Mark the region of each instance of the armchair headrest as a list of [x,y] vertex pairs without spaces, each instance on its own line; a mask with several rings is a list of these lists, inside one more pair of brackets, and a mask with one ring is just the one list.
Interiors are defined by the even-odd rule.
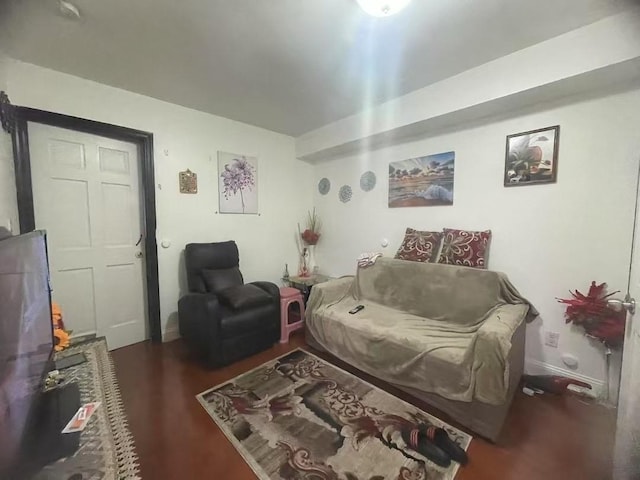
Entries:
[[202,274],[202,270],[228,269],[239,266],[239,254],[237,246],[234,241],[225,241],[227,242],[205,243],[192,243],[185,246],[185,261],[187,276],[188,287],[190,292],[199,293],[206,293],[207,291]]

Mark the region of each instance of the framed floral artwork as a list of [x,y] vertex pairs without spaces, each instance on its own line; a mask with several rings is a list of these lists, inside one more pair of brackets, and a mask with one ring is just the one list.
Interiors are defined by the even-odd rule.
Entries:
[[219,207],[219,213],[244,214],[258,214],[258,162],[256,157],[223,152],[218,152]]
[[558,151],[560,126],[553,126],[507,136],[504,181],[505,187],[539,184],[555,183],[557,179]]

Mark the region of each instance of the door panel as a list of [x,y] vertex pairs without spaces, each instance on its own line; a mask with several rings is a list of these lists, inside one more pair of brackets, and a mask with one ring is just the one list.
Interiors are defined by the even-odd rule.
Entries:
[[627,318],[623,351],[617,418],[617,424],[614,454],[614,472],[613,479],[618,480],[636,480],[640,478],[640,323],[640,305],[631,306],[632,300],[640,301],[640,220],[638,216],[640,211],[640,171],[637,180],[637,194],[632,248],[629,269],[629,278],[627,294],[624,300],[627,311]]
[[55,178],[51,177],[47,194],[52,200],[41,208],[41,216],[53,219],[64,219],[64,221],[53,221],[49,223],[49,232],[55,239],[56,246],[61,249],[90,248],[92,243],[90,230],[89,195],[87,181],[81,180]]
[[135,266],[130,264],[123,264],[121,265],[110,265],[106,270],[106,289],[112,293],[114,301],[111,302],[110,309],[112,313],[109,318],[110,323],[110,327],[116,327],[119,329],[126,325],[136,328],[131,324],[136,322],[139,314],[137,304],[131,301],[131,297],[127,292],[139,289],[140,285],[136,278],[135,271]]
[[135,145],[101,137],[33,123],[29,123],[29,137],[36,227],[46,229],[48,233],[53,299],[61,304],[66,327],[73,330],[75,335],[91,333],[106,337],[110,350],[146,339],[145,293],[143,260],[139,255],[144,246],[135,245],[142,231],[142,219],[140,205],[137,149]]
[[50,171],[56,171],[67,168],[78,170],[85,170],[86,164],[84,150],[84,145],[80,143],[72,142],[56,139],[51,139],[49,145]]
[[640,478],[640,414],[637,410],[640,406],[640,358],[638,352],[640,352],[640,336],[637,328],[633,328],[633,322],[627,322],[630,331],[625,346],[620,394],[620,399],[618,410],[617,433],[614,460],[615,480],[634,480]]
[[98,332],[95,310],[94,283],[93,273],[93,268],[77,268],[77,269],[57,270],[52,296],[60,305],[64,305],[64,314],[65,328],[73,330],[73,335],[83,335]]
[[113,247],[122,246],[130,246],[133,239],[132,222],[129,201],[131,197],[131,188],[127,185],[123,185],[108,183],[101,183],[102,199],[104,210],[105,246]]
[[99,150],[100,166],[100,170],[105,173],[112,173],[128,175],[130,174],[130,161],[128,152],[109,148],[100,147]]

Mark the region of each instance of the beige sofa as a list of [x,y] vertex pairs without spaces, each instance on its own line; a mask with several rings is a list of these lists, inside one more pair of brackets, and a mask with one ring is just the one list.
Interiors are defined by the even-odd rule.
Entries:
[[[359,369],[386,381],[447,413],[460,424],[493,441],[497,439],[522,373],[524,360],[525,320],[533,319],[538,313],[517,291],[504,275],[498,272],[446,265],[381,258],[372,266],[360,269],[355,277],[347,277],[316,285],[313,289],[307,306],[306,319],[306,339],[312,347],[332,354]],[[347,312],[360,303],[366,307],[353,316]]]

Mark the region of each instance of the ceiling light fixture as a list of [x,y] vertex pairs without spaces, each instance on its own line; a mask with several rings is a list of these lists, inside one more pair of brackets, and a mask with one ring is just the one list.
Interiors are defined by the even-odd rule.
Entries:
[[393,15],[399,12],[407,6],[412,0],[356,0],[362,9],[369,15],[377,17],[384,17]]
[[76,19],[80,19],[81,17],[80,11],[78,9],[75,5],[67,1],[63,0],[58,1],[60,11],[63,15],[69,18]]

